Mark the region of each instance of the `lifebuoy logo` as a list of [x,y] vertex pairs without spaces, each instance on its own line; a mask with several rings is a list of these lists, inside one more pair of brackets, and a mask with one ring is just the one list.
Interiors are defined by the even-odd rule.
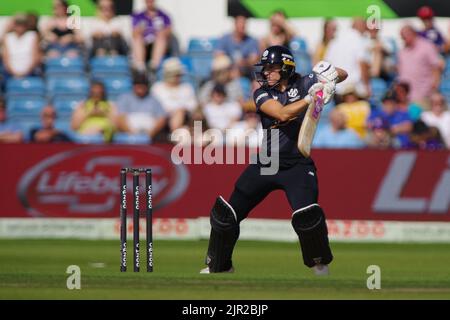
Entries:
[[[189,183],[189,172],[183,164],[175,166],[171,161],[169,152],[154,147],[116,146],[98,146],[92,147],[80,146],[73,150],[62,152],[46,158],[26,171],[19,181],[17,192],[21,203],[26,209],[29,215],[45,217],[117,217],[119,205],[126,208],[126,190],[121,189],[119,173],[122,167],[143,167],[152,169],[152,190],[155,209],[161,208],[179,198],[185,191]],[[143,191],[145,180],[141,177],[140,181]],[[130,191],[132,190],[132,184],[130,179],[127,184]]]

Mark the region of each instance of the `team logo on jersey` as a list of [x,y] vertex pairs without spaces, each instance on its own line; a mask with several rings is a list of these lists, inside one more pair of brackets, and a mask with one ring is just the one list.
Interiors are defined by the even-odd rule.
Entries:
[[287,92],[289,93],[287,93],[289,97],[293,98],[297,96],[298,94],[298,90],[296,88],[292,88]]

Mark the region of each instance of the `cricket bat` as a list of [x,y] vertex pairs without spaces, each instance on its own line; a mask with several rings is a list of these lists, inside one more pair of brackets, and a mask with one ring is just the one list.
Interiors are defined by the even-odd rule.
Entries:
[[321,114],[323,109],[323,92],[321,91],[317,93],[317,100],[310,103],[307,110],[299,132],[297,147],[304,157],[310,157],[311,147],[317,127],[317,124],[320,119]]

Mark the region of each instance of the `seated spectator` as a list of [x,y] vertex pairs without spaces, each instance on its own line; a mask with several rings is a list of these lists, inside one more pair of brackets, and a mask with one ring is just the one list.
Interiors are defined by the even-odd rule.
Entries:
[[432,8],[428,6],[423,6],[418,9],[417,13],[417,17],[423,22],[424,29],[418,32],[420,36],[428,40],[434,44],[439,52],[443,52],[445,43],[445,40],[440,31],[435,27],[434,22],[434,12]]
[[371,95],[369,63],[370,64],[369,40],[366,34],[367,30],[366,23],[362,18],[354,18],[352,24],[352,29],[345,32],[341,32],[337,37],[330,42],[325,56],[325,60],[347,71],[348,77],[345,82],[341,83],[336,86],[336,93],[341,95],[345,86],[350,84],[356,87],[357,94],[361,97],[368,97]]
[[212,71],[211,80],[207,81],[200,89],[199,96],[200,103],[203,105],[210,101],[212,91],[215,85],[218,84],[225,86],[227,100],[235,102],[243,103],[243,92],[238,78],[233,77],[232,63],[230,59],[225,55],[219,55],[214,58],[212,64]]
[[[161,133],[165,126],[167,114],[161,104],[153,95],[149,94],[149,82],[147,76],[143,74],[137,74],[133,80],[133,92],[125,94],[119,97],[118,106],[120,120],[120,130],[127,133],[134,134],[144,133],[149,135],[153,142],[156,139],[157,135]],[[167,140],[164,136],[161,140]]]
[[128,51],[128,46],[125,40],[122,23],[115,14],[115,8],[113,0],[99,0],[97,7],[97,19],[93,21],[90,30],[92,41],[91,56],[106,56],[127,55]]
[[379,117],[372,120],[371,125],[368,131],[365,141],[369,148],[380,149],[400,148],[400,142],[394,137],[392,135],[390,131],[390,126],[387,120],[383,118]]
[[22,15],[17,15],[14,19],[12,30],[13,31],[6,34],[3,41],[2,59],[7,76],[18,77],[24,77],[32,75],[36,75],[40,73],[39,67],[41,63],[41,55],[39,47],[39,38],[37,32],[28,30],[29,26],[26,16]]
[[259,119],[259,116],[254,112],[246,112],[243,117],[243,120],[237,122],[232,126],[230,131],[226,132],[226,137],[227,139],[226,144],[230,146],[246,146],[251,148],[255,148],[261,145],[263,137],[262,125]]
[[172,31],[172,23],[170,17],[164,12],[157,8],[155,4],[156,0],[146,0],[146,11],[132,15],[133,36],[132,49],[134,67],[140,72],[144,72],[148,65],[152,74],[156,71],[160,65],[165,55],[170,55],[170,51],[171,39],[173,38]]
[[433,93],[430,99],[431,106],[429,111],[426,111],[421,114],[421,119],[426,125],[430,127],[434,127],[438,129],[442,138],[445,143],[447,148],[450,149],[450,111],[448,107],[447,103],[443,95],[439,93]]
[[224,131],[228,128],[231,128],[235,123],[241,119],[242,115],[242,110],[239,103],[235,102],[227,101],[226,91],[224,86],[220,84],[216,84],[213,88],[210,101],[204,106],[203,111],[204,116],[206,121],[209,128],[215,128]]
[[54,0],[53,5],[53,16],[42,26],[42,32],[45,43],[46,57],[49,58],[54,58],[64,56],[72,58],[80,56],[83,42],[80,32],[76,29],[70,29],[67,22],[69,17],[67,11],[69,5],[66,0]]
[[381,118],[381,121],[385,121],[388,123],[391,135],[399,140],[399,148],[407,148],[409,144],[409,135],[411,132],[413,124],[409,116],[407,111],[402,111],[398,109],[395,95],[389,93],[383,97],[382,102],[382,110],[377,109],[373,109],[368,120],[368,126],[370,130],[376,121],[380,121],[379,118]]
[[430,127],[426,125],[423,121],[420,120],[414,123],[412,131],[410,137],[410,142],[409,147],[411,148],[425,150],[440,150],[445,148],[445,145],[440,134],[438,129],[434,127]]
[[215,53],[217,55],[226,55],[231,59],[233,64],[238,67],[241,75],[246,77],[252,80],[253,65],[259,60],[259,49],[257,40],[247,34],[246,27],[247,18],[244,16],[236,16],[234,22],[234,30],[230,33],[226,34],[220,38],[217,49]]
[[89,135],[102,134],[104,137],[105,142],[111,142],[118,123],[117,114],[117,109],[115,105],[108,101],[104,85],[100,82],[93,82],[91,85],[89,98],[85,101],[79,104],[74,111],[71,121],[71,126],[73,130],[81,134]]
[[366,123],[370,113],[370,104],[366,101],[360,98],[356,92],[355,85],[350,84],[345,86],[342,92],[342,102],[335,107],[344,114],[346,118],[346,123],[348,128],[353,129],[358,135],[361,139],[365,138],[367,132]]
[[419,119],[423,109],[418,103],[410,102],[409,97],[410,87],[408,83],[404,82],[396,82],[393,86],[394,93],[397,100],[397,106],[399,110],[408,112],[409,116],[413,122],[417,121]]
[[409,24],[401,28],[401,36],[406,46],[400,50],[398,56],[398,76],[399,80],[409,83],[411,89],[410,94],[410,100],[419,104],[425,107],[428,106],[427,98],[439,87],[441,74],[443,65],[435,46],[428,41],[417,35],[414,29]]
[[337,29],[337,25],[335,20],[333,19],[328,19],[324,20],[322,37],[321,41],[317,46],[313,55],[313,65],[317,64],[320,61],[325,60],[329,44],[335,37]]
[[370,70],[370,77],[381,78],[387,81],[392,80],[395,76],[395,65],[394,48],[391,42],[384,39],[379,36],[379,29],[375,28],[371,28],[368,30],[369,36],[369,44],[370,64],[369,62]]
[[290,41],[292,40],[296,33],[292,26],[289,25],[287,18],[284,12],[280,10],[274,12],[270,18],[270,27],[269,34],[262,38],[260,42],[260,52],[271,46],[278,45],[289,47],[290,45]]
[[4,100],[0,96],[0,143],[18,143],[23,142],[23,136],[22,129],[16,122],[8,121],[7,117],[6,104]]
[[363,141],[359,138],[355,131],[349,128],[347,128],[345,115],[337,109],[330,110],[329,117],[330,123],[320,130],[318,130],[317,134],[313,142],[314,147],[321,148],[344,148],[348,149],[359,148],[363,148],[365,145]]
[[183,126],[189,113],[193,112],[198,105],[194,89],[189,83],[182,83],[182,77],[185,73],[184,66],[178,58],[174,57],[166,60],[163,65],[163,74],[164,80],[156,83],[152,87],[151,93],[161,104],[169,117],[168,123],[170,132]]
[[41,114],[41,127],[31,129],[30,134],[30,142],[43,143],[68,142],[72,140],[63,132],[55,128],[55,123],[57,116],[56,111],[50,104],[42,109]]

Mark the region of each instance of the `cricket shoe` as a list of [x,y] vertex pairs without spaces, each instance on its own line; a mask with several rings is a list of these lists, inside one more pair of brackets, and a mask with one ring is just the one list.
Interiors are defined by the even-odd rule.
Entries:
[[325,276],[329,275],[329,269],[328,265],[318,264],[317,264],[313,267],[312,268],[316,276]]
[[[209,274],[211,273],[209,269],[209,267],[207,267],[205,268],[201,270],[200,269],[200,274]],[[232,267],[228,270],[220,272],[221,273],[234,273],[234,267]]]

